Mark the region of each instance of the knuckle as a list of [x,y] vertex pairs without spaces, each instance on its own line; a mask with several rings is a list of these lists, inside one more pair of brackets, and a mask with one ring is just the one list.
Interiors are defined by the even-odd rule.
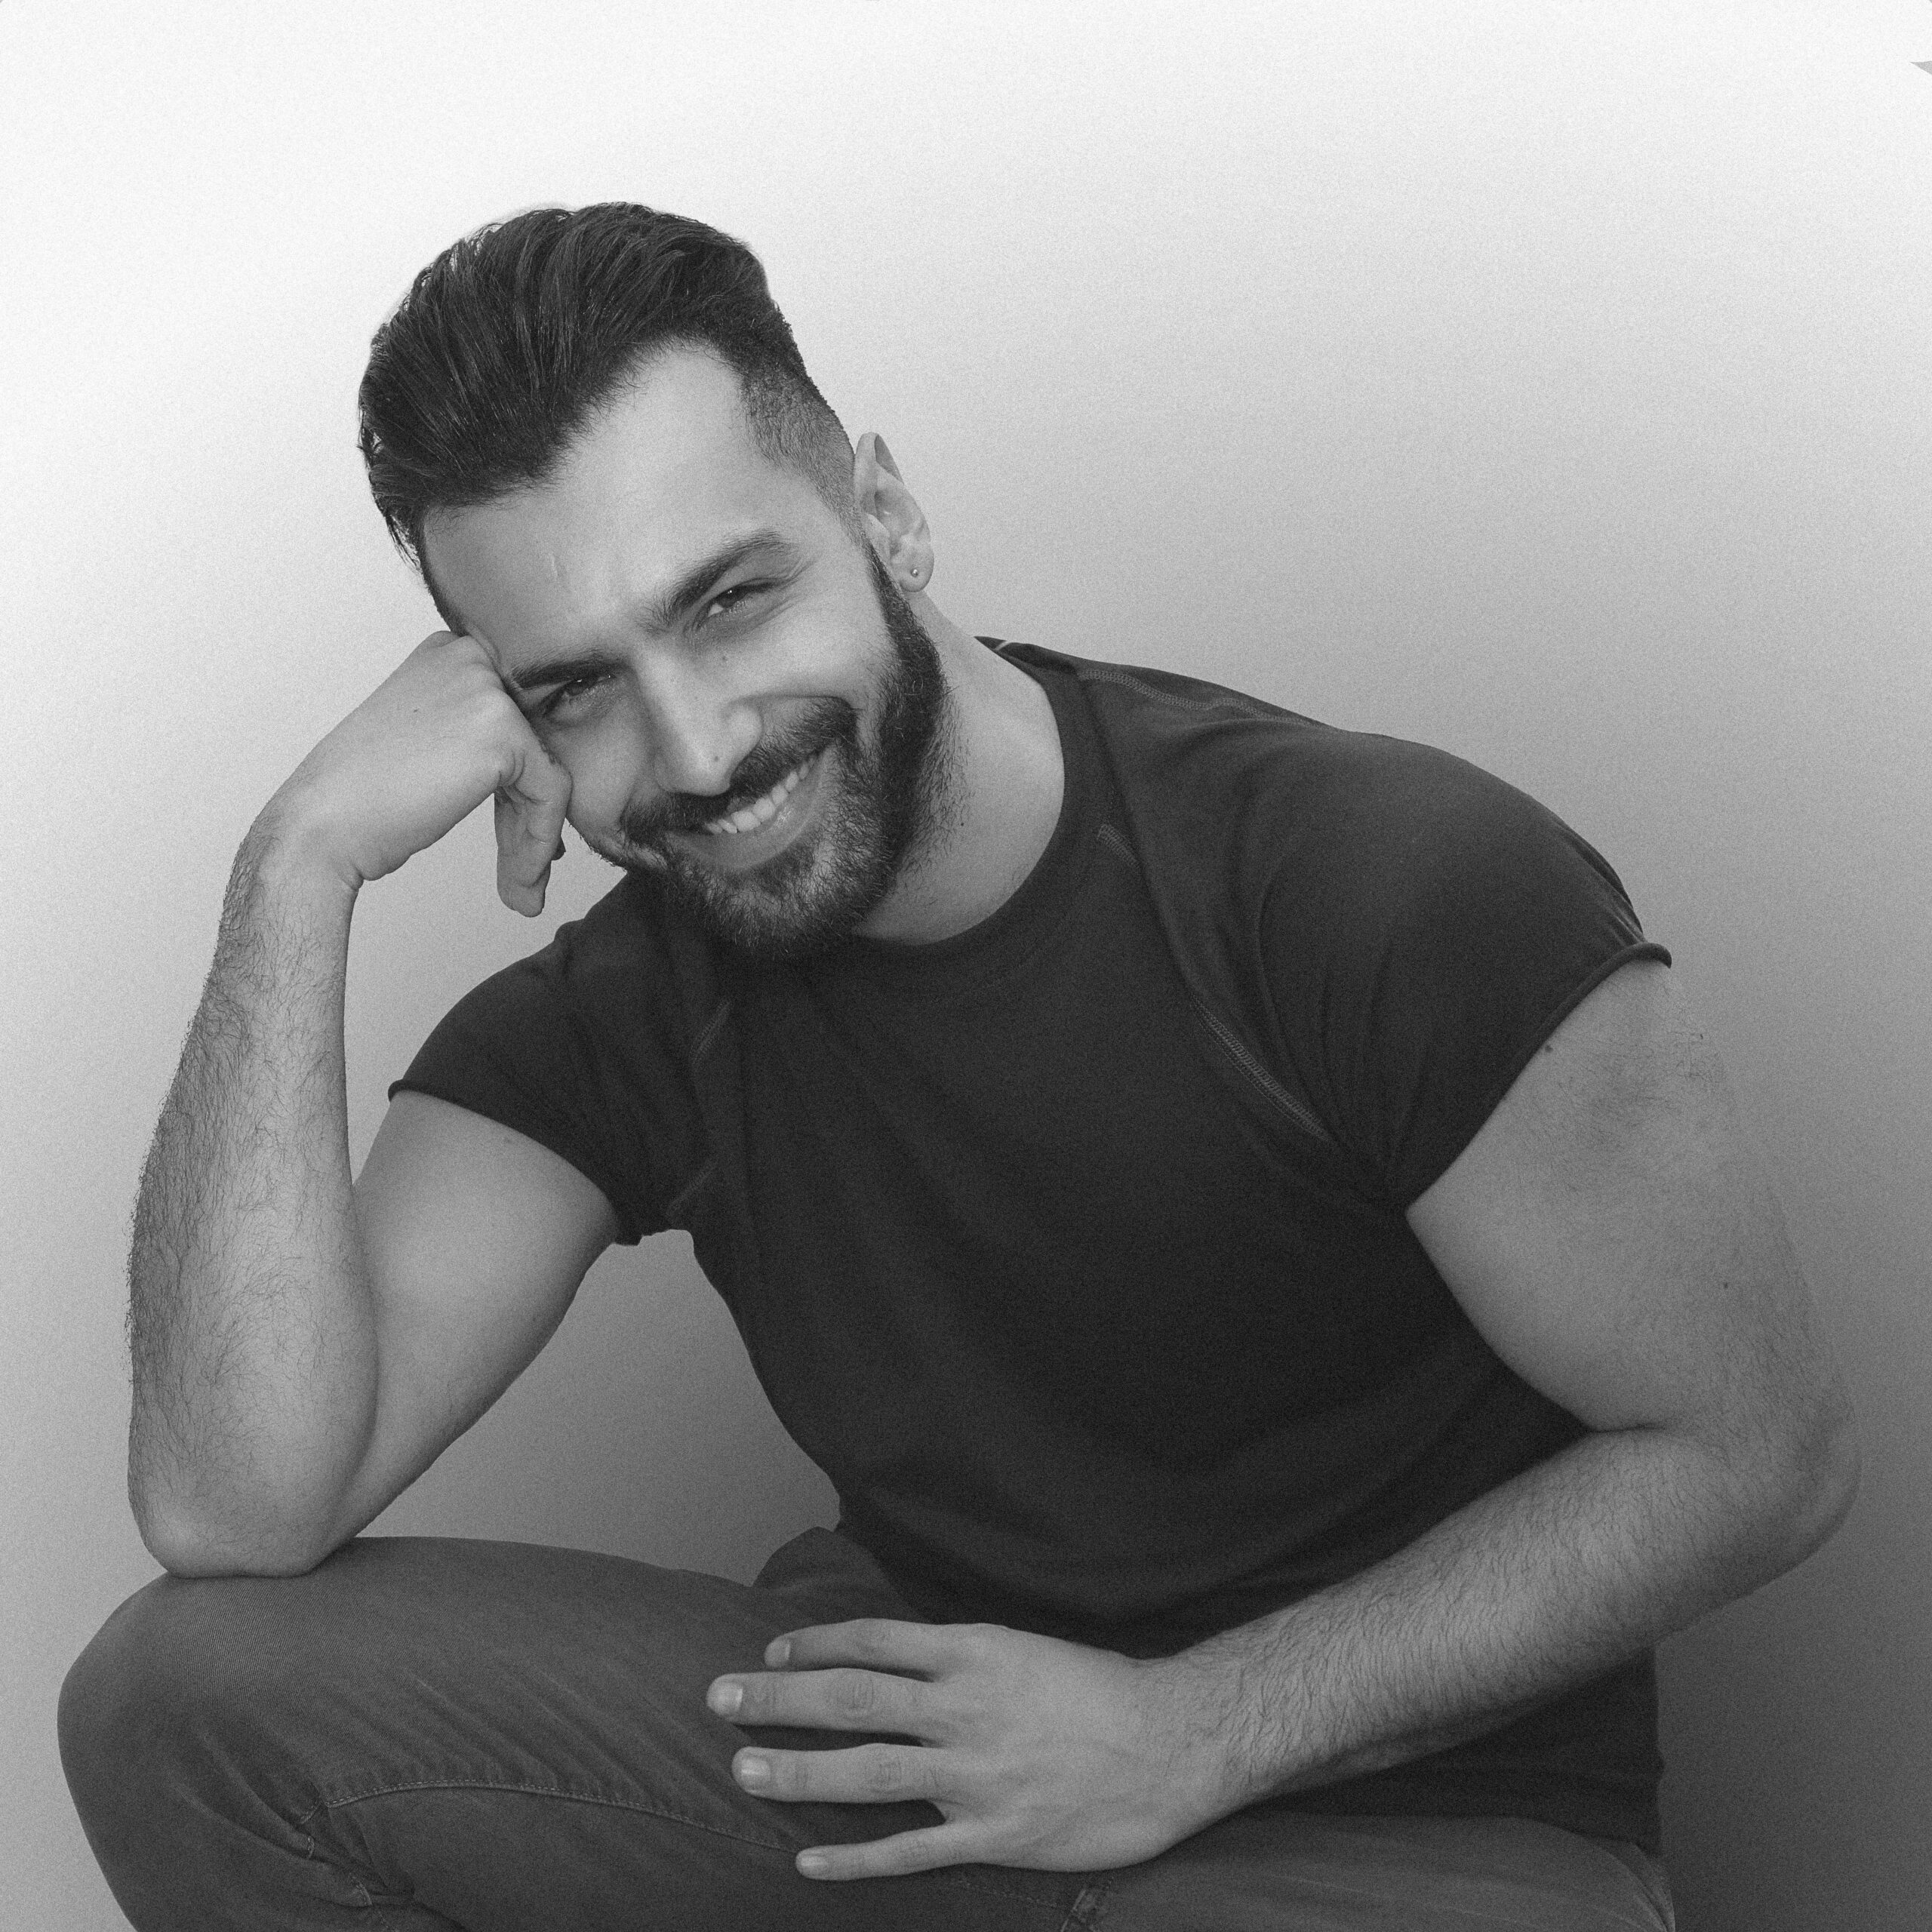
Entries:
[[866,1619],[854,1623],[850,1628],[850,1640],[854,1648],[867,1657],[877,1656],[885,1647],[890,1626],[884,1620]]
[[881,1704],[881,1687],[876,1678],[866,1672],[844,1670],[835,1673],[829,1688],[833,1706],[840,1715],[850,1718],[864,1719],[874,1715]]
[[909,1790],[911,1783],[900,1752],[891,1746],[866,1747],[861,1768],[862,1786],[869,1796],[882,1798],[897,1797]]
[[978,1623],[958,1626],[952,1634],[955,1653],[961,1661],[971,1663],[983,1660],[993,1648],[997,1635],[997,1627],[989,1624]]

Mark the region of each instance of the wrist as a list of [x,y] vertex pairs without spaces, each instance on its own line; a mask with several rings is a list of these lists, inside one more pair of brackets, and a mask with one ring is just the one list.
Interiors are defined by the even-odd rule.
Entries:
[[292,900],[312,906],[318,912],[350,912],[365,880],[357,866],[335,849],[325,826],[303,811],[301,801],[284,788],[269,801],[251,826],[237,854],[234,875],[235,889],[266,891],[281,903]]
[[1267,1780],[1255,1777],[1256,1737],[1262,1727],[1260,1713],[1243,1700],[1241,1672],[1227,1660],[1197,1649],[1140,1662],[1158,1729],[1164,1734],[1174,1807],[1191,1832],[1268,1794]]

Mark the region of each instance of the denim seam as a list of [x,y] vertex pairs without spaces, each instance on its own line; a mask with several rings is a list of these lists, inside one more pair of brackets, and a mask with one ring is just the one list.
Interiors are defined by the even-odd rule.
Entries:
[[[323,1801],[315,1809],[336,1810],[388,1796],[428,1790],[472,1790],[503,1791],[630,1810],[789,1857],[795,1856],[792,1847],[781,1842],[761,1840],[656,1804],[521,1782],[471,1778],[428,1780],[377,1787]],[[952,1869],[938,1868],[926,1874],[973,1892],[1051,1909],[1053,1902],[1004,1886],[992,1884]]]
[[[341,1854],[326,1855],[318,1847],[314,1835],[306,1828],[318,1814],[334,1808],[325,1798],[290,1821],[292,1829],[302,1839],[302,1855],[305,1860],[341,1869],[351,1881],[355,1904],[358,1910],[378,1912],[388,1903],[406,1902],[401,1895],[384,1891],[379,1898],[371,1890],[366,1876],[356,1870]],[[382,1921],[386,1928],[392,1924],[385,1912]]]
[[1071,1905],[1060,1932],[1094,1932],[1100,1911],[1112,1886],[1109,1881],[1097,1881],[1085,1884]]
[[[1465,1917],[1478,1925],[1492,1927],[1506,1924],[1521,1928],[1521,1932],[1545,1932],[1547,1921],[1512,1918],[1506,1920],[1497,1918],[1492,1908],[1466,1908],[1438,1900],[1433,1905],[1435,1910]],[[1338,1897],[1374,1900],[1387,1898],[1386,1891],[1337,1881],[1302,1877],[1297,1881],[1305,1889],[1327,1893]],[[1654,1926],[1647,1927],[1612,1908],[1604,1907],[1620,1923],[1631,1927],[1632,1932],[1656,1932]]]
[[[1674,1903],[1666,1888],[1660,1897],[1657,1882],[1648,1870],[1636,1869],[1604,1843],[1591,1843],[1590,1848],[1635,1881],[1657,1915],[1657,1926],[1668,1928],[1675,1924]],[[1642,1851],[1641,1847],[1632,1846],[1648,1867],[1657,1863]],[[1657,1927],[1641,1927],[1638,1932],[1657,1932]]]

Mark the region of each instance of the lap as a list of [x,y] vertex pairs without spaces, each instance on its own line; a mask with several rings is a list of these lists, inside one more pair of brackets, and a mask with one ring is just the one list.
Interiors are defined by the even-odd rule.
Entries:
[[1090,1901],[1092,1932],[1671,1932],[1674,1922],[1662,1869],[1635,1847],[1582,1836],[1529,1820],[1500,1818],[1329,1817],[1265,1807],[1233,1815],[1147,1864],[1099,1875]]
[[[344,1912],[379,1924],[497,1932],[553,1923],[580,1928],[898,1927],[1060,1932],[1077,1878],[971,1867],[853,1890],[802,1878],[791,1864],[799,1849],[934,1822],[929,1807],[779,1806],[749,1797],[729,1775],[732,1753],[747,1740],[826,1749],[847,1739],[737,1727],[708,1711],[705,1689],[721,1671],[756,1667],[771,1637],[808,1623],[911,1614],[871,1561],[846,1540],[818,1531],[781,1550],[755,1586],[583,1552],[522,1545],[412,1538],[359,1539],[301,1578],[159,1579],[116,1613],[75,1670],[63,1712],[69,1775],[104,1869],[137,1926],[256,1924],[321,1925]],[[193,1869],[232,1853],[226,1900],[192,1916],[162,1896],[206,1885]],[[248,1887],[303,1891],[303,1914],[272,1919]],[[250,1820],[247,1843],[204,1826],[214,1817]]]
[[[1512,1820],[1327,1819],[1268,1806],[1235,1815],[1146,1865],[1086,1875],[974,1868],[845,1886],[799,1878],[790,1861],[808,1844],[878,1837],[933,1820],[926,1806],[780,1805],[749,1797],[728,1774],[732,1752],[746,1740],[834,1749],[849,1737],[743,1730],[709,1712],[704,1690],[720,1672],[756,1667],[771,1637],[806,1623],[911,1613],[871,1560],[844,1537],[814,1531],[779,1552],[754,1586],[576,1551],[410,1537],[360,1539],[300,1579],[159,1580],[116,1614],[78,1669],[63,1720],[72,1780],[105,1869],[137,1927],[361,1924],[491,1932],[552,1923],[580,1928],[918,1928],[918,1932],[1427,1932],[1534,1927],[1542,1932],[1654,1932],[1669,1922],[1648,1894],[1640,1862],[1552,1828]],[[222,1906],[208,1897],[210,1861],[226,1859]],[[302,1898],[274,1917],[263,1902],[271,1891]]]

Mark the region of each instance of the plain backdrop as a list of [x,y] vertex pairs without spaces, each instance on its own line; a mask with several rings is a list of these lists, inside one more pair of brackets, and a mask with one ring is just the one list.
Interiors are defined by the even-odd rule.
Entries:
[[[0,924],[2,1924],[60,1932],[119,1926],[59,1782],[51,1712],[64,1667],[112,1606],[154,1573],[125,1512],[122,1265],[137,1167],[204,971],[229,854],[292,763],[434,623],[367,503],[353,445],[352,396],[370,333],[420,265],[461,232],[532,203],[635,198],[703,217],[758,248],[820,382],[851,428],[884,431],[938,531],[937,601],[968,627],[1220,678],[1312,715],[1443,744],[1540,795],[1613,858],[1731,1063],[1860,1404],[1869,1473],[1850,1523],[1812,1563],[1666,1647],[1667,1819],[1687,1932],[1902,1932],[1932,1924],[1932,891],[1927,891],[1932,223],[1932,14],[1915,0],[1340,0],[1278,5],[725,3],[6,0],[0,6],[0,617],[5,915]],[[601,1263],[552,1349],[381,1527],[561,1540],[740,1574],[829,1499],[772,1421],[681,1240]],[[460,991],[594,899],[610,876],[578,852],[534,928],[494,902],[486,825],[474,821],[364,899],[352,956],[349,1065],[358,1149],[414,1044]]]

